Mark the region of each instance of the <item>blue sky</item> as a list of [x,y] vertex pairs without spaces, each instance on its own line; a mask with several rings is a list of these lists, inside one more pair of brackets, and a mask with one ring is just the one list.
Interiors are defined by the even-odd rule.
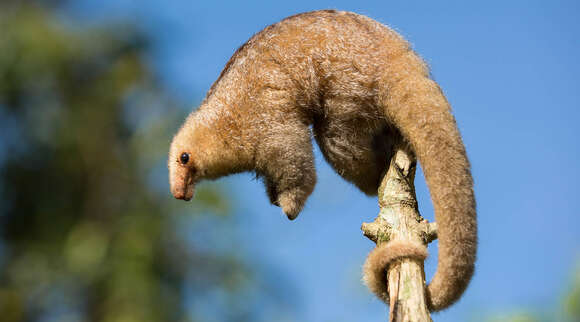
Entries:
[[[438,321],[481,320],[483,316],[529,308],[538,312],[554,308],[565,292],[580,259],[580,211],[578,205],[580,174],[580,62],[580,3],[572,1],[499,1],[469,2],[315,1],[245,2],[175,0],[171,1],[85,1],[74,4],[79,15],[94,18],[130,17],[152,34],[158,46],[150,58],[173,93],[195,107],[237,47],[265,26],[298,12],[327,8],[348,10],[367,15],[392,27],[406,37],[430,65],[433,73],[453,107],[473,167],[480,233],[477,269],[474,279],[462,300],[450,309],[433,316]],[[220,180],[236,194],[239,245],[251,259],[276,267],[294,286],[300,298],[288,298],[288,305],[297,307],[299,321],[385,321],[386,308],[360,284],[360,268],[373,245],[360,232],[360,223],[374,219],[378,211],[376,200],[365,196],[339,178],[317,153],[318,185],[297,222],[288,222],[278,208],[269,205],[262,185],[245,174]],[[417,192],[422,215],[433,220],[428,191],[420,174],[417,179]],[[427,275],[432,277],[436,264],[436,247],[430,246],[431,257],[426,262]]]

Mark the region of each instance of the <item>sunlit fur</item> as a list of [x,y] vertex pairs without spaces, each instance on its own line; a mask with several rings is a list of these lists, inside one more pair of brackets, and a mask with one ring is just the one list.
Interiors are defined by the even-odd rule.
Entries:
[[426,246],[409,242],[393,241],[388,243],[378,246],[368,256],[363,269],[364,273],[363,279],[365,283],[373,293],[377,295],[382,301],[389,302],[388,283],[386,271],[391,263],[399,259],[406,258],[410,258],[422,261],[428,256]]
[[[327,10],[296,15],[266,28],[254,36],[234,54],[198,109],[190,115],[172,142],[169,159],[171,189],[176,198],[189,199],[193,194],[193,185],[201,179],[210,179],[244,171],[252,171],[262,178],[271,202],[280,206],[291,220],[297,216],[314,187],[316,179],[311,140],[312,133],[325,158],[339,174],[366,194],[375,195],[381,178],[389,159],[393,143],[402,138],[412,147],[423,169],[431,194],[439,231],[439,255],[438,270],[428,288],[429,304],[432,310],[444,309],[458,299],[466,288],[474,270],[477,234],[475,204],[469,165],[463,144],[448,103],[437,84],[430,78],[427,66],[403,38],[387,27],[369,18],[352,13]],[[187,165],[179,164],[179,156],[185,152],[192,157]]]

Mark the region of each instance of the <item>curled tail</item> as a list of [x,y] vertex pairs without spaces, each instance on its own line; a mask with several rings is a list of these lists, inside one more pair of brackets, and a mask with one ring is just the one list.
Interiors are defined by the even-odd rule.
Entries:
[[406,141],[411,145],[423,169],[435,211],[435,219],[438,225],[439,253],[437,271],[427,289],[428,303],[431,310],[436,311],[446,308],[458,300],[466,288],[472,276],[476,257],[477,231],[475,201],[469,163],[461,137],[447,101],[437,84],[429,78],[427,69],[421,59],[411,50],[391,62],[382,84],[380,95],[380,102],[384,107],[386,116],[399,130]]

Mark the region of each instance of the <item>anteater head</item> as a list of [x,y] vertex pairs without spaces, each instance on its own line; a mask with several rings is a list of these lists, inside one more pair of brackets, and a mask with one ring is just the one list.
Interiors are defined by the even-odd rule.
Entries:
[[199,179],[200,172],[196,160],[195,150],[192,145],[195,144],[190,136],[185,133],[186,129],[182,128],[173,139],[170,149],[168,162],[170,186],[171,192],[176,199],[189,200],[193,197],[194,193],[195,184]]

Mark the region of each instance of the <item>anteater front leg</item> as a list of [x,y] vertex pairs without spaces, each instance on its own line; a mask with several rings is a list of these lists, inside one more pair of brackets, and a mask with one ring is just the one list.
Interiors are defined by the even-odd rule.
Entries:
[[278,198],[279,192],[278,194],[278,189],[275,182],[273,181],[268,177],[264,177],[264,183],[266,187],[266,192],[268,196],[270,203],[274,205],[279,206],[278,202]]
[[273,204],[280,206],[289,219],[295,219],[304,206],[306,200],[313,190],[316,180],[310,130],[307,125],[299,121],[289,118],[284,120],[269,122],[261,140],[257,145],[256,158],[256,171],[263,176],[269,198]]

